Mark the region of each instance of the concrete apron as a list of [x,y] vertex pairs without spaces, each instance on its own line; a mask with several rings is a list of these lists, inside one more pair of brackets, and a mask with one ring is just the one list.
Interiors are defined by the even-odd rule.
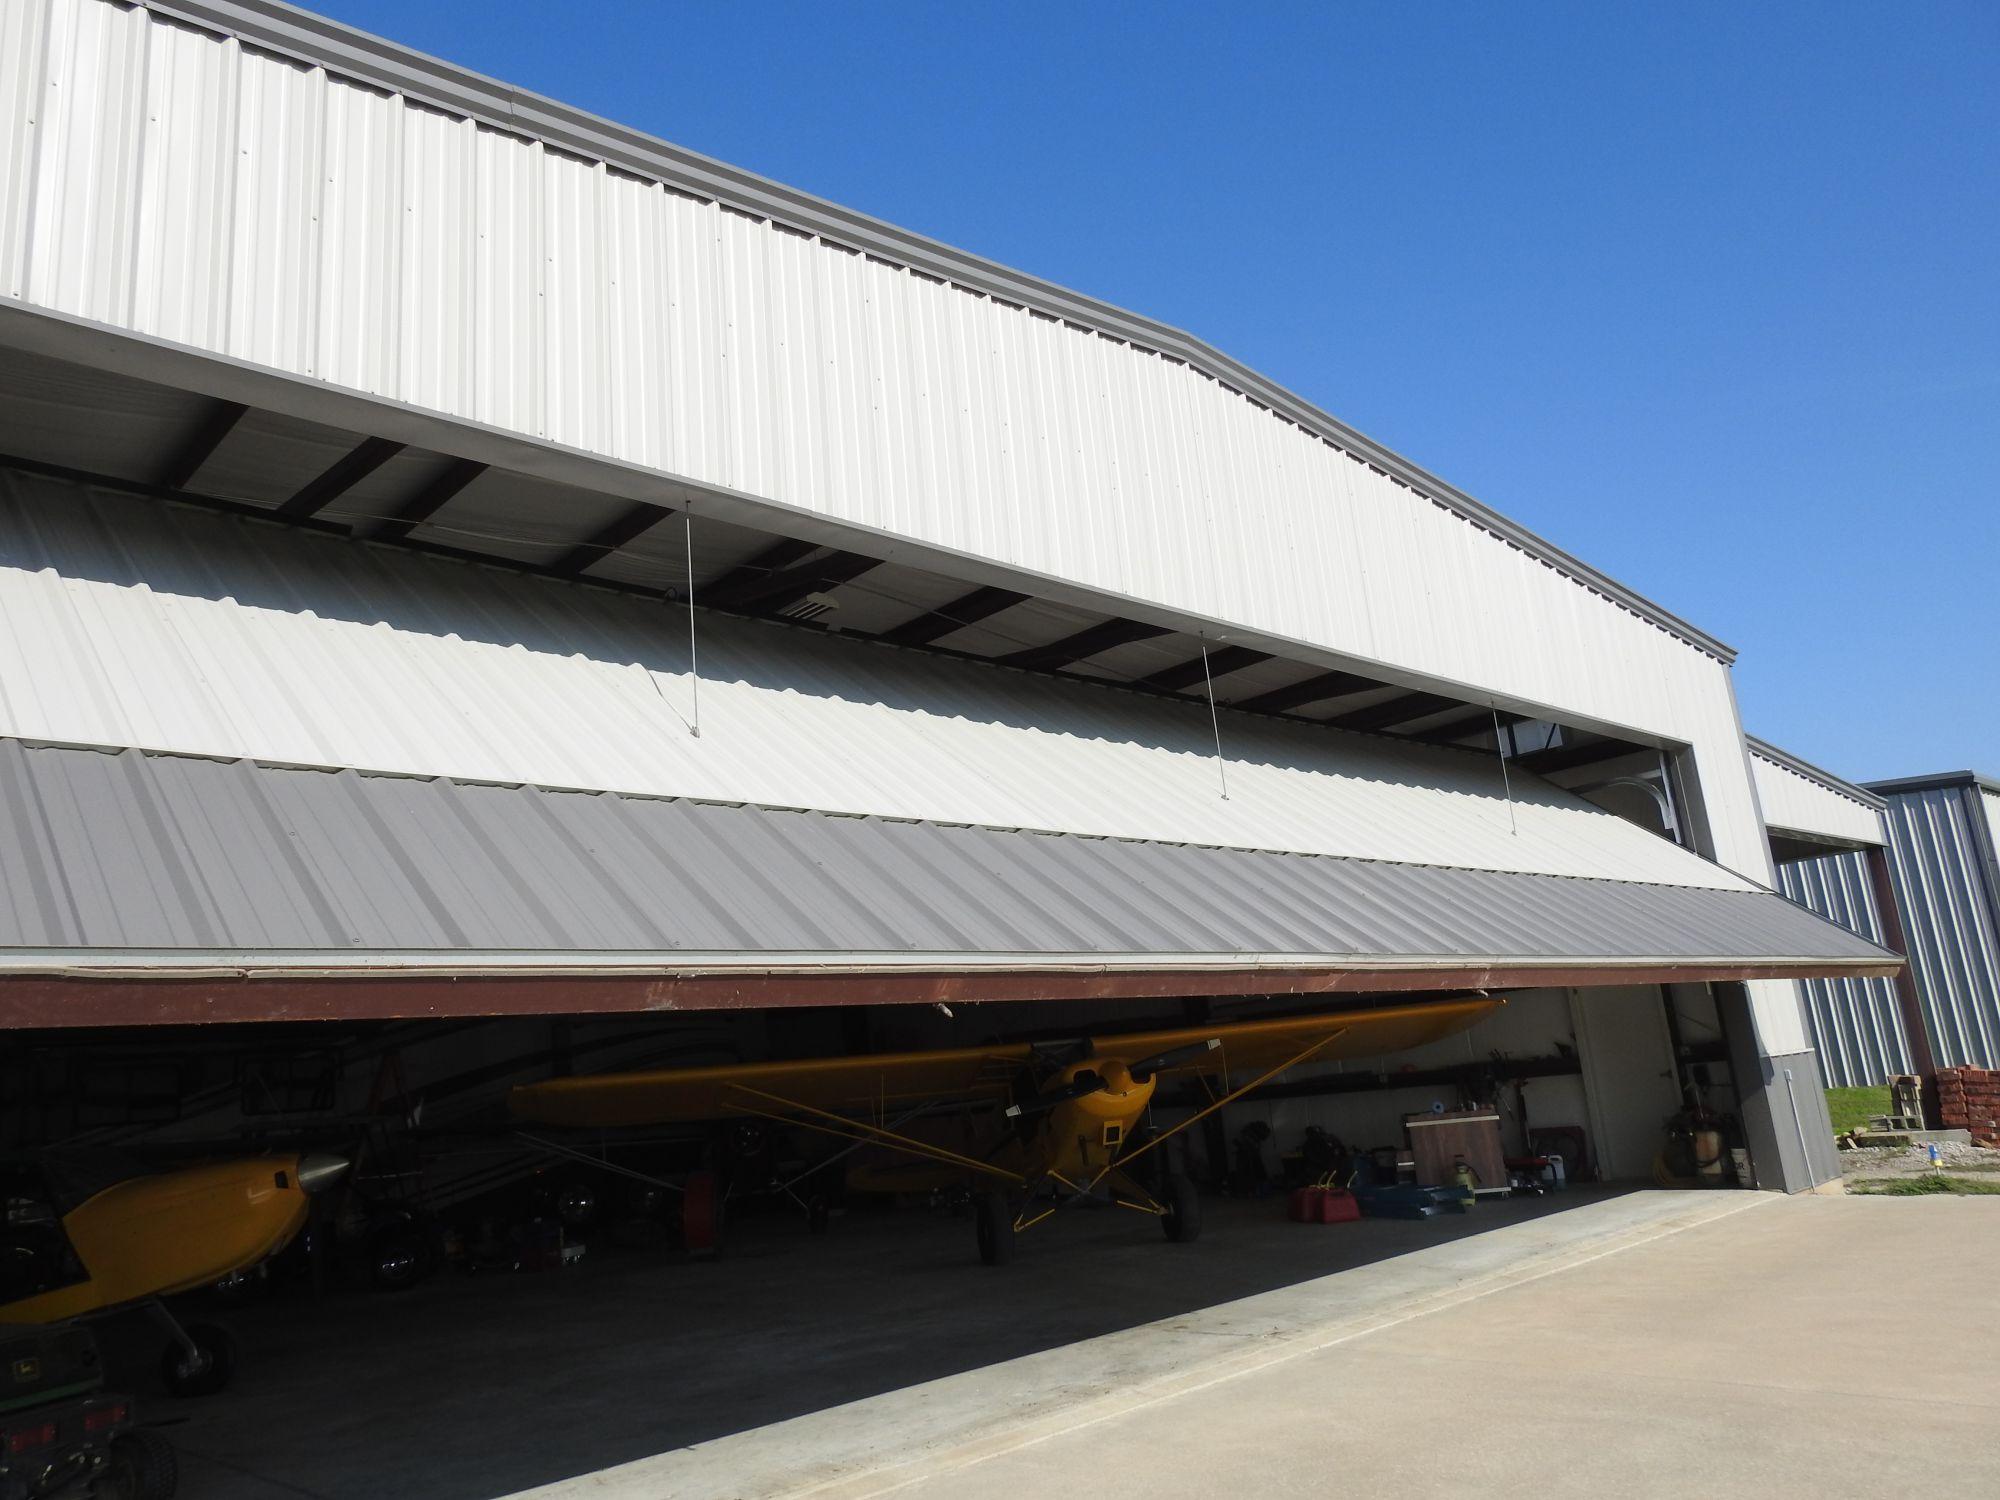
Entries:
[[521,1492],[510,1500],[635,1500],[778,1496],[846,1500],[882,1495],[1016,1449],[1525,1283],[1782,1198],[1778,1193],[1644,1191],[1521,1222],[1253,1296],[914,1386]]

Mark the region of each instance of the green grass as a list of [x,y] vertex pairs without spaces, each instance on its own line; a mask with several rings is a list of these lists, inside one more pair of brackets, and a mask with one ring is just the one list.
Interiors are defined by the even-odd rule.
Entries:
[[2000,1195],[2000,1182],[1985,1181],[1944,1174],[1928,1174],[1917,1177],[1855,1181],[1850,1183],[1849,1192],[1861,1194],[1907,1196],[1938,1194]]
[[1832,1127],[1836,1135],[1866,1126],[1872,1116],[1888,1114],[1891,1104],[1891,1094],[1887,1085],[1880,1086],[1827,1088],[1826,1095]]

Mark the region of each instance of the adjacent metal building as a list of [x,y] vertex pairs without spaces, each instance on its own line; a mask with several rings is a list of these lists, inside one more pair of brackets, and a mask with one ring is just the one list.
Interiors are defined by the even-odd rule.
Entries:
[[1868,783],[1870,790],[1885,798],[1892,872],[1907,931],[1911,974],[1923,1001],[1926,1026],[1939,1066],[2000,1068],[2000,855],[2000,781],[1965,771]]
[[1802,980],[1813,1038],[1829,1083],[1847,1086],[1875,1085],[1893,1073],[1928,1073],[1936,1067],[2000,1067],[2000,861],[1995,861],[2000,825],[2000,782],[1966,771],[1854,785],[1760,740],[1751,740],[1753,766],[1778,868],[1779,887],[1793,900],[1848,930],[1910,954],[1904,975]]
[[[1477,986],[1605,988],[1654,1027],[1667,984],[1707,995],[1764,1181],[1803,1187],[1831,1170],[1799,977],[1889,974],[1896,957],[1780,901],[1724,644],[1186,334],[276,3],[0,1],[0,818],[0,1019],[43,1027],[163,1019],[633,1010],[955,998],[1187,998]],[[1598,1108],[1615,1107],[1623,1068],[1658,1082],[1653,1053],[1596,1051]],[[1641,1138],[1658,1112],[1634,1089]]]

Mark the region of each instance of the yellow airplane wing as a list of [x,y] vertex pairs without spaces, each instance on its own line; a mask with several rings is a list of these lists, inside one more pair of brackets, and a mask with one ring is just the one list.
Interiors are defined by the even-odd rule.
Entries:
[[1222,1048],[1163,1069],[1250,1075],[1276,1066],[1324,1036],[1333,1039],[1310,1055],[1313,1062],[1372,1057],[1406,1050],[1462,1032],[1505,1003],[1501,999],[1482,997],[1322,1013],[1263,1020],[1210,1022],[1162,1030],[1096,1037],[1093,1044],[1097,1058],[1116,1057],[1129,1063],[1218,1039]]
[[904,1104],[1002,1098],[1033,1052],[1027,1044],[1015,1046],[872,1054],[747,1064],[730,1064],[555,1079],[512,1089],[508,1106],[517,1117],[548,1125],[594,1127],[634,1126],[711,1120],[772,1110],[772,1098],[841,1114],[872,1113]]
[[[561,1078],[513,1089],[508,1102],[516,1117],[546,1125],[601,1128],[702,1121],[779,1111],[790,1105],[842,1114],[877,1115],[916,1103],[1003,1099],[1035,1049],[1026,1043],[1005,1046],[873,1054]],[[1245,1075],[1276,1067],[1325,1036],[1332,1039],[1311,1054],[1314,1061],[1373,1056],[1411,1048],[1464,1030],[1504,1002],[1482,997],[1259,1020],[1217,1022],[1096,1038],[1094,1055],[1136,1061],[1219,1038],[1222,1049],[1175,1064],[1184,1069]]]

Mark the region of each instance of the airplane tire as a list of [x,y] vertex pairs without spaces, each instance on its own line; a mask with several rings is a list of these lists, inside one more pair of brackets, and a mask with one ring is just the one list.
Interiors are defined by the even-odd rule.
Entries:
[[723,1198],[717,1173],[703,1170],[691,1174],[685,1183],[682,1198],[682,1231],[684,1248],[692,1256],[699,1259],[714,1258],[719,1252],[723,1227]]
[[828,1203],[824,1196],[816,1195],[809,1200],[807,1208],[807,1225],[809,1233],[817,1235],[826,1233],[830,1226],[831,1211]]
[[171,1500],[177,1491],[178,1477],[177,1459],[171,1444],[159,1433],[136,1429],[114,1438],[110,1446],[109,1462],[90,1493],[102,1500]]
[[1161,1221],[1163,1232],[1169,1241],[1179,1243],[1191,1242],[1199,1236],[1201,1225],[1201,1201],[1195,1184],[1191,1179],[1176,1176],[1168,1181],[1164,1195],[1167,1211]]
[[996,1189],[976,1194],[975,1213],[977,1237],[981,1262],[987,1265],[1006,1264],[1014,1258],[1016,1235],[1013,1209],[1005,1193]]
[[178,1341],[170,1342],[162,1354],[161,1369],[163,1381],[171,1395],[193,1398],[217,1394],[228,1386],[233,1376],[237,1360],[235,1339],[226,1329],[214,1324],[200,1323],[188,1325],[185,1331],[200,1353],[199,1361],[193,1360]]
[[368,1239],[368,1273],[374,1289],[391,1292],[405,1290],[427,1279],[443,1261],[443,1246],[437,1225],[421,1217],[390,1219],[378,1226]]

